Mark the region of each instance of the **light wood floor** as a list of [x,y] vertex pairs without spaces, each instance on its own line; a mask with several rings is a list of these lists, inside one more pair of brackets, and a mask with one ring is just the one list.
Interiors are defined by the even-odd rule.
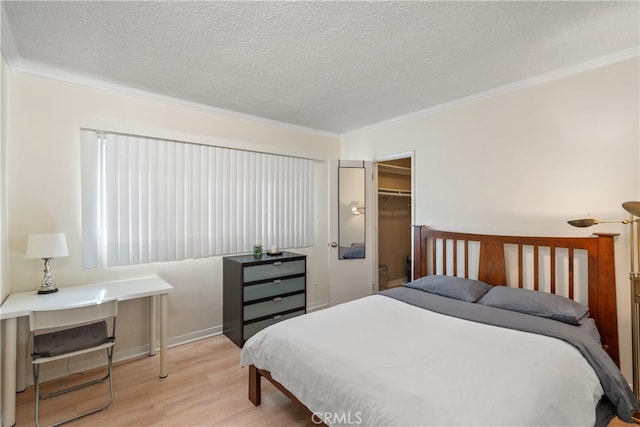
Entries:
[[[295,405],[267,381],[262,381],[262,406],[254,407],[247,398],[248,369],[239,366],[240,349],[223,335],[169,349],[169,376],[165,379],[158,379],[158,357],[143,357],[114,365],[115,401],[105,410],[75,421],[67,426],[135,427],[165,426],[314,426],[307,413]],[[105,384],[70,393],[41,402],[40,425],[45,425],[98,405],[109,394]],[[29,387],[17,395],[17,407],[16,416],[17,426],[34,426],[34,396],[33,387]],[[44,385],[41,392],[46,393],[48,388],[57,388],[90,378],[94,371],[75,375],[69,379],[58,380]],[[626,427],[631,426],[617,419],[611,422],[610,427]]]
[[[115,398],[113,403],[105,410],[67,424],[71,426],[132,427],[141,426],[314,426],[307,414],[295,405],[267,381],[262,381],[262,406],[254,407],[247,398],[248,369],[240,367],[240,349],[223,335],[169,349],[169,376],[164,379],[158,378],[159,357],[143,357],[125,362],[114,364],[114,380]],[[40,407],[40,425],[45,425],[83,411],[92,406],[98,406],[108,395],[108,388],[106,384],[91,387],[42,401]],[[34,387],[28,387],[25,391],[17,394],[16,426],[34,426]],[[44,386],[59,388],[71,383],[67,379],[50,382]],[[73,375],[72,381],[80,382],[95,372]],[[47,387],[41,387],[42,393],[47,393]]]

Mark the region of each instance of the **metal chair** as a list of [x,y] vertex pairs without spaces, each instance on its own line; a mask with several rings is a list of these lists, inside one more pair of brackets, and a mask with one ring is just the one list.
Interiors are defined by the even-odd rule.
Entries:
[[[109,379],[109,401],[101,406],[57,422],[50,426],[56,426],[102,410],[109,406],[113,400],[112,358],[115,339],[115,332],[117,312],[117,299],[112,299],[68,308],[31,311],[29,315],[32,346],[33,350],[32,357],[33,376],[35,391],[35,425],[39,427],[39,401],[45,399],[101,383],[105,380]],[[107,354],[107,374],[103,377],[99,378],[77,385],[58,390],[44,395],[40,395],[39,373],[41,364],[100,350],[105,350]]]

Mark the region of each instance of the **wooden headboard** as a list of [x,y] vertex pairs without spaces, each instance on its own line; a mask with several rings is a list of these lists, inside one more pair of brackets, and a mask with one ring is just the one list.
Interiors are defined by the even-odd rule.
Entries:
[[[607,233],[597,233],[590,237],[534,237],[487,235],[439,231],[423,226],[413,226],[414,246],[413,271],[413,279],[432,274],[446,274],[469,278],[476,278],[492,285],[503,285],[515,287],[523,287],[525,282],[525,263],[523,253],[531,254],[530,280],[533,290],[541,290],[541,249],[545,250],[549,273],[546,277],[546,291],[555,294],[557,290],[556,281],[560,267],[556,261],[556,254],[561,251],[566,255],[568,267],[568,297],[574,299],[576,284],[574,278],[574,251],[579,250],[586,251],[588,300],[591,316],[594,320],[601,335],[603,347],[619,367],[619,352],[613,239],[619,234]],[[509,264],[509,271],[506,267],[505,244],[517,254],[516,261]],[[469,249],[471,245],[479,246],[478,260],[470,260]],[[477,268],[477,277],[469,277],[471,267]],[[509,283],[508,277],[516,277],[513,283]]]

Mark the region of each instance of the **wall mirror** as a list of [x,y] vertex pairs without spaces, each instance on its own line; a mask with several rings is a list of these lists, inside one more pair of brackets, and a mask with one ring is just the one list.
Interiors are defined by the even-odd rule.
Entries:
[[365,258],[365,171],[364,165],[361,167],[346,167],[340,166],[338,169],[338,186],[339,210],[338,215],[339,259],[361,259]]

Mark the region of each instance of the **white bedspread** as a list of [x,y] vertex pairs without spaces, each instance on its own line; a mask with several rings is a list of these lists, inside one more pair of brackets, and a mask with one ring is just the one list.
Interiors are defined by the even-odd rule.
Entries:
[[380,295],[374,295],[278,323],[260,332],[247,341],[241,353],[241,363],[270,371],[273,378],[282,384],[312,411],[323,415],[328,425],[353,424],[384,426],[461,425],[506,426],[592,426],[595,421],[595,407],[604,392],[594,371],[574,347],[558,339],[468,321],[432,312]]

